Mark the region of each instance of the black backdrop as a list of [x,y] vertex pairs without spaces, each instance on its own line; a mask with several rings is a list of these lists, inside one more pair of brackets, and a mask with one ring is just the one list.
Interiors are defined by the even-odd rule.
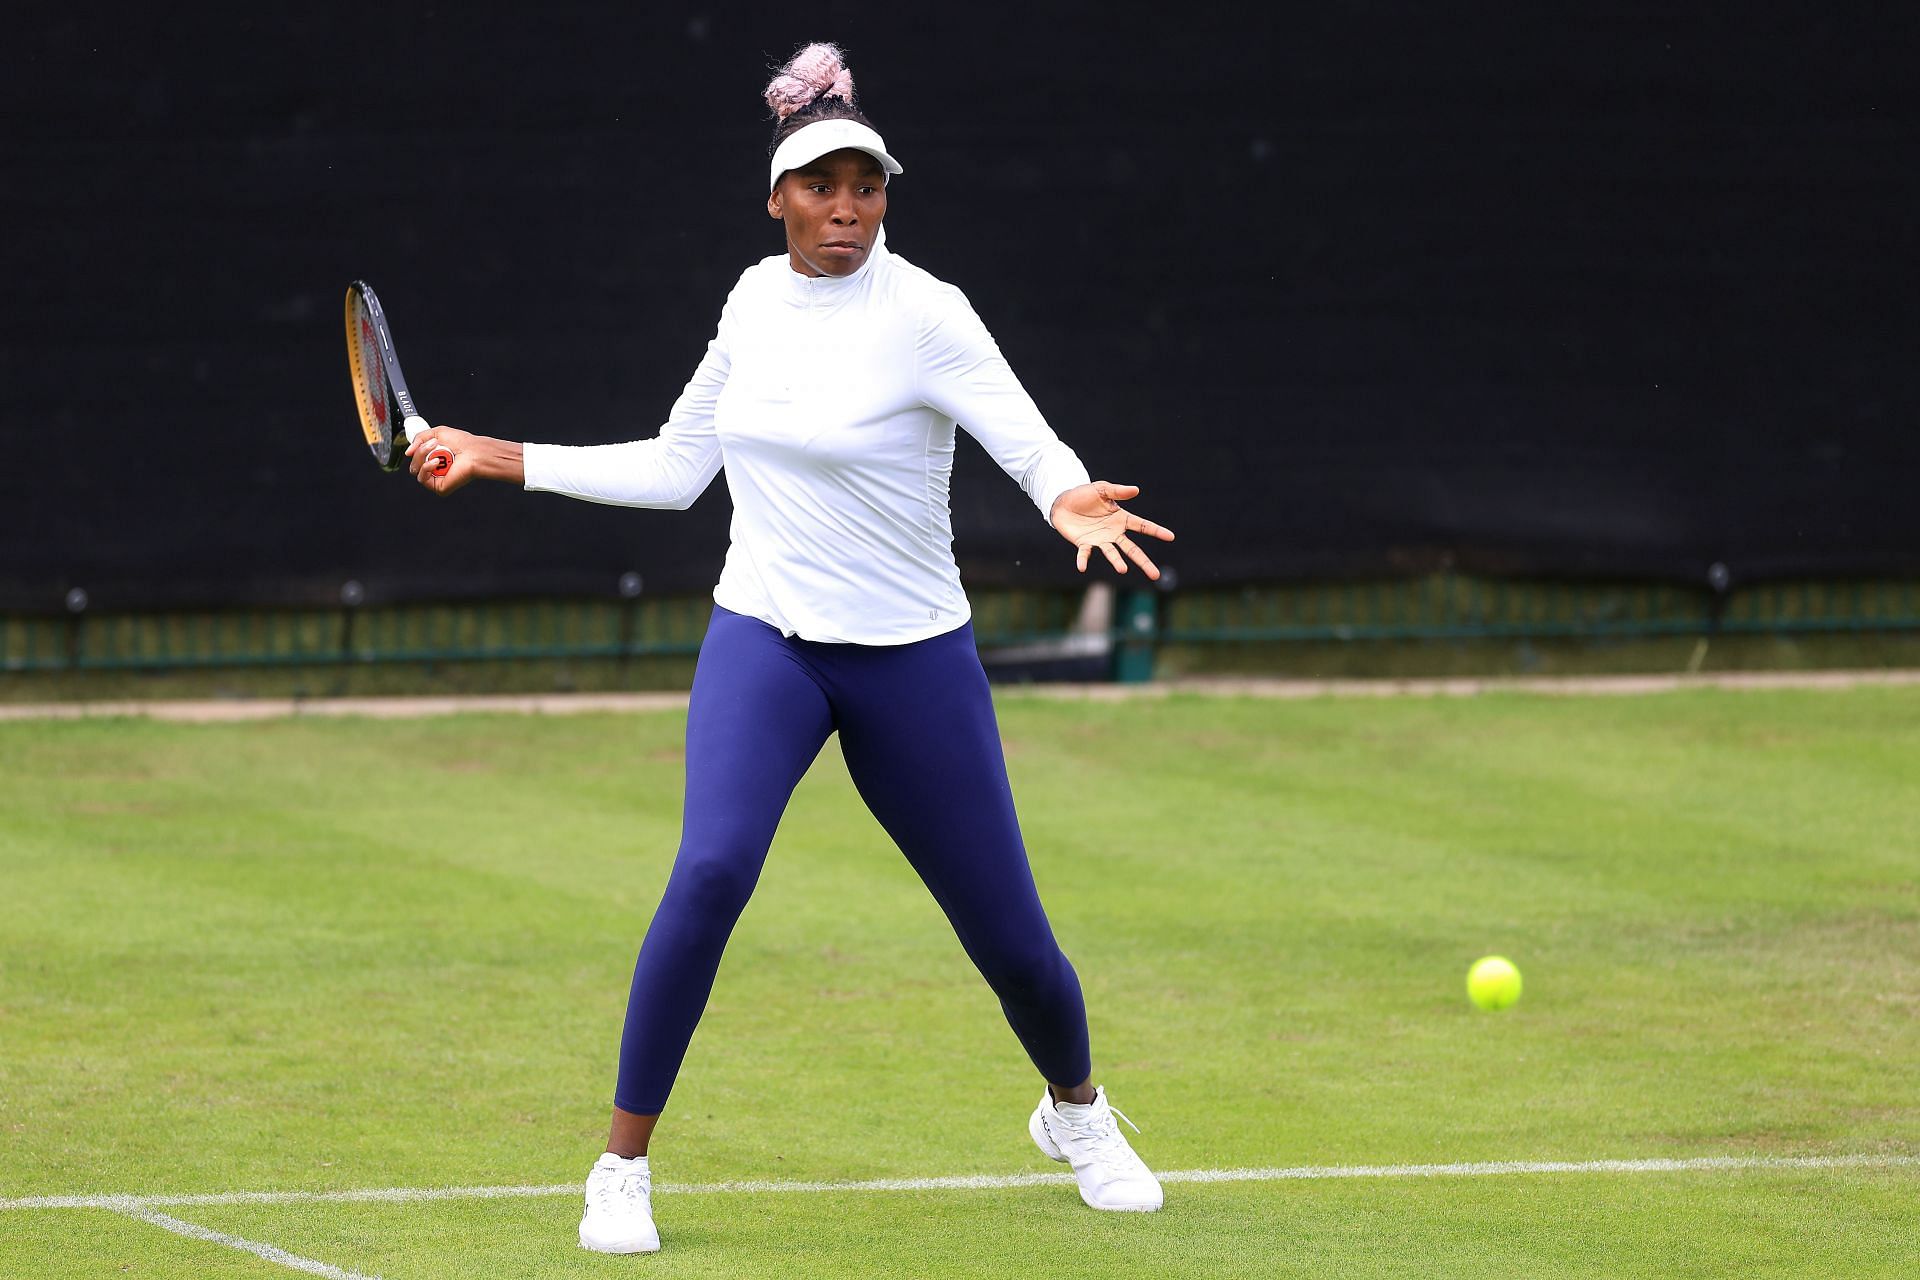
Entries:
[[[340,294],[355,275],[381,289],[417,396],[434,420],[515,437],[586,443],[651,434],[701,352],[736,273],[779,245],[763,210],[766,69],[809,38],[846,45],[865,105],[905,164],[888,221],[892,248],[966,290],[1047,414],[1098,475],[1144,485],[1138,508],[1182,533],[1166,557],[1188,584],[1461,567],[1489,572],[1700,579],[1719,560],[1736,578],[1920,570],[1915,519],[1916,194],[1920,192],[1911,28],[1754,4],[1703,17],[1617,0],[1582,7],[1325,3],[1292,11],[1161,6],[916,10],[872,5],[549,5],[515,16],[464,7],[273,14],[265,7],[46,19],[13,31],[0,88],[0,202],[8,299],[0,312],[0,608],[54,607],[71,585],[103,604],[329,599],[354,578],[376,599],[429,593],[606,592],[631,568],[655,591],[709,585],[724,551],[729,504],[721,481],[687,514],[619,511],[493,488],[439,500],[372,468],[357,437],[341,349]],[[1010,483],[968,442],[954,483],[958,551],[970,582],[1066,582],[1071,558]]]

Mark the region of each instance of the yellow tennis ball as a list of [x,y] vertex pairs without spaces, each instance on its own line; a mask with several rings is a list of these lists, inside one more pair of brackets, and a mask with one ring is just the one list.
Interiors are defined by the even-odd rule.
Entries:
[[1467,989],[1470,998],[1475,1005],[1484,1010],[1499,1010],[1513,1005],[1520,997],[1522,990],[1522,979],[1517,967],[1505,957],[1490,954],[1472,964],[1467,977]]

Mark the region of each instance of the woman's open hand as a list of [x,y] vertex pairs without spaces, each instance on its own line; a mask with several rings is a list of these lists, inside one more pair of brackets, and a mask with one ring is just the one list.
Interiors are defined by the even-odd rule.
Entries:
[[1149,579],[1157,580],[1161,573],[1149,557],[1126,535],[1133,533],[1172,542],[1174,532],[1123,510],[1117,501],[1134,498],[1140,492],[1137,486],[1097,481],[1066,490],[1055,500],[1049,518],[1054,528],[1077,547],[1077,570],[1085,572],[1093,549],[1098,547],[1118,573],[1128,572],[1121,553],[1138,565]]

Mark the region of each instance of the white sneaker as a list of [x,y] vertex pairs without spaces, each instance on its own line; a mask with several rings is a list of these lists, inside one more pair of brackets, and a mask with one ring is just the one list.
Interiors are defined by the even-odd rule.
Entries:
[[605,1152],[591,1169],[585,1188],[585,1212],[579,1228],[579,1243],[584,1249],[611,1254],[653,1253],[661,1246],[650,1208],[650,1177],[646,1156],[625,1159]]
[[1159,1182],[1132,1149],[1114,1121],[1117,1114],[1139,1133],[1130,1120],[1110,1107],[1101,1086],[1092,1104],[1056,1104],[1047,1090],[1030,1120],[1029,1132],[1044,1155],[1071,1164],[1084,1203],[1096,1209],[1119,1211],[1156,1211],[1163,1206],[1163,1193]]

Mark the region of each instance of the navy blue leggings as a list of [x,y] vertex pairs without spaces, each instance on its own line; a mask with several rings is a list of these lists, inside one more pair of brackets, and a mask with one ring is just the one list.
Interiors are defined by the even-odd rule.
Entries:
[[716,607],[699,656],[689,709],[683,836],[669,882],[638,955],[622,1041],[615,1104],[627,1112],[661,1113],[710,992],[726,941],[752,893],[789,795],[832,732],[839,731],[846,764],[864,802],[908,858],[950,921],[965,951],[997,995],[1013,1030],[1045,1081],[1077,1085],[1092,1072],[1084,1005],[1077,975],[1059,948],[1040,904],[1018,827],[987,684],[969,626],[898,647],[819,643],[784,636],[768,624]]

